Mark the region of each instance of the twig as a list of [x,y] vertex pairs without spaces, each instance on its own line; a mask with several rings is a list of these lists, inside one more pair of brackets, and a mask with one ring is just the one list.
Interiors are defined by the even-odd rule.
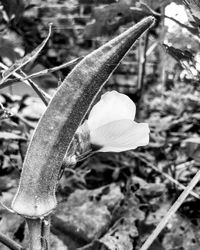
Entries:
[[[197,36],[195,33],[196,29],[187,25],[184,24],[175,19],[175,18],[167,16],[168,15],[162,15],[162,17],[169,19],[177,24],[183,28],[187,29],[192,35]],[[198,36],[198,41],[200,41],[200,39]]]
[[23,78],[23,80],[27,80],[31,78],[31,79],[42,76],[43,75],[57,71],[63,68],[71,66],[78,63],[79,61],[83,59],[83,57],[78,57],[78,58],[71,60],[73,61],[67,62],[66,62],[58,66],[51,68],[40,71],[27,76]]
[[46,217],[42,220],[42,240],[43,242],[44,250],[49,250],[50,248],[50,229],[51,217],[50,215]]
[[57,71],[63,68],[71,66],[76,64],[85,57],[78,57],[78,58],[71,60],[73,61],[66,62],[58,66],[51,68],[47,69],[34,73],[30,75],[27,75],[21,79],[17,78],[18,79],[7,79],[1,86],[3,85],[6,86],[6,87],[11,85],[17,82],[18,82],[18,80],[24,81],[27,80],[39,77],[47,74],[50,73]]
[[5,235],[1,233],[0,234],[0,242],[12,250],[24,250],[26,249],[21,246],[21,245],[9,238]]
[[153,232],[148,238],[145,243],[144,243],[140,249],[141,250],[147,250],[163,229],[169,221],[170,219],[176,212],[185,200],[192,190],[200,180],[200,170],[199,170],[190,182],[186,188],[181,194],[174,204],[171,207],[168,211],[167,213],[157,226]]
[[[45,96],[43,94],[41,90],[42,89],[39,89],[35,83],[30,79],[29,80],[28,79],[29,83],[33,89],[41,99],[45,105],[46,106],[48,106],[49,100],[47,100]],[[27,76],[21,69],[20,71],[23,76]]]
[[164,15],[163,16],[163,17],[171,20],[172,21],[173,21],[183,28],[187,29],[199,43],[200,41],[200,39],[198,35],[196,34],[194,33],[196,33],[196,29],[192,27],[186,25],[180,22],[172,17],[171,17]]
[[194,165],[195,161],[196,160],[191,160],[189,161],[180,163],[180,164],[176,166],[177,171],[178,170],[189,167],[192,165]]
[[138,82],[138,90],[142,91],[143,87],[144,78],[145,74],[146,57],[146,53],[148,44],[148,36],[149,38],[148,32],[147,32],[144,37],[140,38],[140,60],[139,58],[140,62],[139,65]]
[[[15,72],[13,72],[13,75],[26,84],[32,87],[32,89],[34,85],[34,89],[38,95],[39,92],[39,96],[42,100],[46,99],[45,104],[46,106],[46,103],[52,98],[41,89],[32,81],[31,84],[29,80],[23,80],[24,77],[19,74]],[[5,82],[0,85],[0,89],[6,87],[10,86],[9,82]],[[4,69],[8,69],[8,67],[2,63],[0,61],[0,67],[2,67]],[[26,75],[23,71],[24,76],[26,76]],[[40,97],[43,96],[42,98]],[[37,92],[36,90],[37,88]]]
[[146,57],[148,57],[154,50],[158,45],[158,42],[157,41],[155,42],[150,46],[146,52]]
[[[158,169],[158,168],[148,161],[146,159],[142,158],[135,153],[133,152],[131,152],[129,153],[143,162],[148,166],[152,168],[154,170],[162,175],[167,179],[178,186],[182,189],[184,190],[188,187],[186,187],[182,184],[166,173],[165,173]],[[200,196],[196,193],[192,191],[189,193],[196,198],[199,199],[200,199]]]
[[[139,45],[140,51],[139,65],[138,76],[138,82],[137,87],[139,95],[138,96],[137,107],[138,105],[138,110],[141,110],[141,107],[140,109],[143,94],[144,90],[144,80],[146,68],[146,61],[147,57],[146,55],[148,44],[149,38],[149,34],[148,30],[144,36],[144,37],[140,38],[140,47]],[[141,112],[137,112],[137,117],[139,120],[141,113]]]
[[197,29],[190,26],[184,24],[175,19],[175,18],[167,16],[168,15],[161,14],[155,11],[146,4],[142,2],[141,4],[140,2],[140,6],[144,9],[145,12],[146,10],[147,14],[150,14],[154,16],[154,17],[158,17],[165,18],[169,19],[177,24],[183,28],[187,29],[194,37],[199,43],[200,41],[200,39],[198,35],[197,34],[198,30]]
[[0,84],[1,84],[11,75],[18,70],[19,70],[29,62],[35,59],[44,47],[48,41],[50,37],[51,33],[51,30],[52,24],[53,23],[49,24],[49,31],[47,37],[43,40],[41,44],[35,48],[32,52],[26,55],[22,58],[18,60],[7,69],[3,72],[2,77],[1,81],[0,79]]

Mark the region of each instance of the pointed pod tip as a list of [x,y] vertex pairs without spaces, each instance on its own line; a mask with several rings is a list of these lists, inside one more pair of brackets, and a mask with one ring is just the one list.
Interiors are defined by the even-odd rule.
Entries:
[[154,16],[149,16],[142,19],[142,20],[137,23],[136,24],[135,26],[139,25],[140,27],[140,25],[143,26],[147,26],[148,28],[152,27],[155,23],[156,19]]
[[148,23],[152,26],[155,24],[156,18],[153,16],[149,16],[143,19],[143,20]]
[[133,43],[146,31],[152,27],[155,23],[155,17],[151,16],[149,16],[144,18],[134,25],[120,35],[119,37],[131,36],[132,42]]

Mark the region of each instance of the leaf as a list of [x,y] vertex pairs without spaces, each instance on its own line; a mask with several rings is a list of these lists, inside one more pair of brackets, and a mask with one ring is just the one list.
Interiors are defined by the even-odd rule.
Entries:
[[62,250],[68,250],[67,246],[65,245],[59,237],[57,237],[53,234],[51,234],[50,241],[51,250],[59,250],[57,249]]
[[187,155],[199,163],[200,161],[200,137],[195,137],[193,138],[189,138],[183,141],[183,146],[185,143],[185,147],[186,153]]
[[176,48],[172,46],[169,46],[165,44],[162,45],[165,47],[167,53],[173,57],[180,65],[180,66],[188,72],[188,74],[194,77],[194,76],[191,69],[193,67],[195,70],[196,68],[196,64],[194,58],[194,56],[191,51],[187,50],[183,50]]
[[133,242],[132,244],[131,237],[126,233],[121,232],[117,232],[111,235],[106,235],[101,239],[98,241],[101,243],[105,246],[106,246],[106,249],[111,250],[116,250],[114,249],[123,250],[130,250],[134,249],[132,248]]
[[95,250],[99,249],[113,250],[117,249],[122,250],[133,250],[134,239],[138,238],[138,233],[137,224],[141,221],[143,221],[145,217],[145,213],[140,209],[140,204],[139,199],[136,198],[135,195],[131,195],[127,197],[122,201],[118,203],[118,207],[114,207],[114,214],[111,209],[112,215],[112,222],[114,222],[112,226],[104,236],[97,240],[92,241],[92,243],[84,247],[80,248],[80,250]]
[[151,199],[157,197],[159,197],[164,194],[165,190],[165,188],[166,188],[164,184],[159,184],[149,183],[147,184],[146,184],[142,186],[141,185],[140,191],[140,195],[145,197],[146,198]]
[[30,61],[35,59],[46,44],[49,39],[49,38],[51,34],[51,30],[52,24],[50,24],[49,27],[49,32],[46,38],[38,47],[21,59],[15,62],[9,69],[4,71],[2,75],[3,75],[3,77],[0,82],[0,85],[11,75],[15,72],[20,69]]
[[[178,214],[173,216],[171,220],[169,225],[170,230],[168,231],[163,239],[163,244],[166,248],[167,249],[174,249],[192,250],[196,250],[200,247],[198,239],[199,235],[199,226],[194,226],[197,224],[193,223],[191,221],[191,217],[195,218],[190,215],[190,217],[185,216],[181,216]],[[200,222],[194,221],[198,224]],[[199,217],[194,217],[197,218]]]
[[192,53],[188,50],[183,50],[176,48],[172,46],[168,46],[167,44],[163,44],[163,45],[165,48],[167,53],[171,55],[177,62],[179,62],[182,67],[185,68],[185,65],[183,65],[184,61],[185,61],[191,64],[193,61],[194,63],[194,57]]
[[37,122],[42,115],[46,109],[46,107],[43,102],[39,99],[34,97],[27,97],[24,102],[25,107],[22,109],[20,113],[21,113],[23,117],[27,118],[29,120],[34,121],[36,120]]
[[121,192],[120,187],[115,184],[111,184],[111,185],[93,190],[77,190],[68,197],[67,201],[60,202],[57,211],[55,215],[53,215],[52,224],[56,231],[59,236],[61,232],[65,234],[66,240],[69,246],[69,241],[79,247],[88,242],[97,238],[108,229],[112,218],[111,213],[116,207],[119,202],[123,200],[124,196]]

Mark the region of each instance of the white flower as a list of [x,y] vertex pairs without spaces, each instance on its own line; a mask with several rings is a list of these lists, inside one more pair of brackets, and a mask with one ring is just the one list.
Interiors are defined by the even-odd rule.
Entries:
[[149,128],[147,123],[138,123],[134,122],[135,115],[136,109],[135,105],[129,97],[116,91],[106,92],[101,98],[101,99],[92,109],[90,113],[88,118],[87,123],[89,129],[90,137],[90,143],[93,145],[98,147],[100,152],[120,152],[125,151],[136,148],[140,146],[144,146],[148,144],[149,140]]

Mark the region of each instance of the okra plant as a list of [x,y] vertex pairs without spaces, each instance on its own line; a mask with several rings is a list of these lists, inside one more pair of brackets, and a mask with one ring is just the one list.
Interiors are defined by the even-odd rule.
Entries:
[[[141,146],[147,144],[149,131],[147,124],[134,123],[135,107],[131,100],[127,97],[114,91],[104,95],[99,102],[92,109],[87,120],[83,123],[86,115],[97,95],[104,85],[109,77],[135,42],[145,31],[151,27],[154,21],[154,17],[147,17],[115,38],[91,53],[79,62],[64,80],[49,103],[47,108],[40,120],[36,128],[30,143],[28,149],[24,162],[18,189],[12,203],[12,209],[18,214],[26,218],[28,225],[30,236],[30,250],[36,250],[49,249],[49,219],[51,214],[56,208],[57,204],[55,194],[59,174],[62,163],[64,157],[71,157],[77,153],[70,150],[73,144],[73,139],[75,134],[83,134],[85,139],[85,144],[95,145],[98,150],[103,152],[110,151],[120,152]],[[119,112],[113,111],[112,107],[115,107]]]

